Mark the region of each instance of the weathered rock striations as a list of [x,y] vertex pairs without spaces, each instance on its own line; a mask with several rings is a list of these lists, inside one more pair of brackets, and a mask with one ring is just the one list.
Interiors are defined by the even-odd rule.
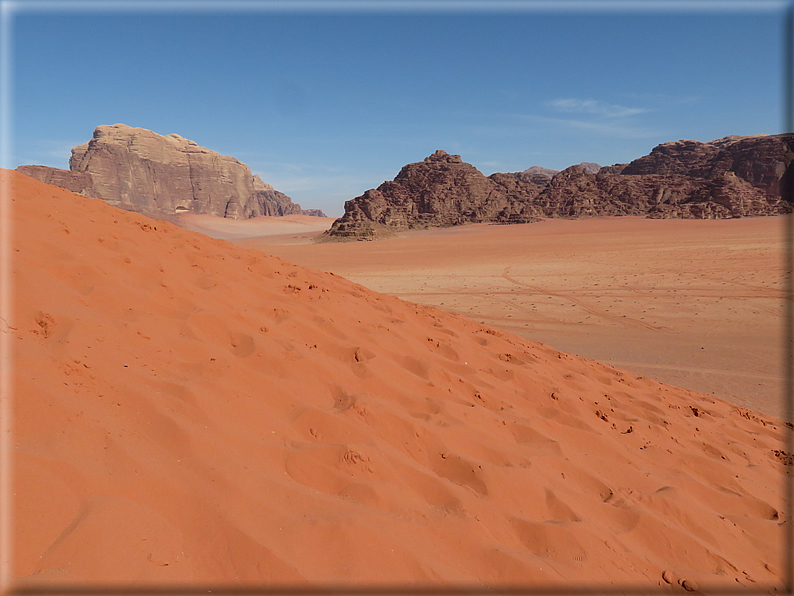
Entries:
[[[207,214],[234,219],[242,219],[259,216],[281,216],[290,214],[325,215],[319,210],[303,210],[288,197],[254,175],[248,166],[238,160],[204,148],[176,134],[162,136],[145,129],[116,124],[97,127],[90,142],[72,148],[69,177],[53,167],[42,171],[43,165],[29,175],[67,189],[63,184],[74,186],[84,179],[91,181],[90,186],[86,183],[84,194],[102,199],[112,205],[153,216],[171,216],[183,212]],[[21,166],[18,170],[27,174],[32,166]]]
[[626,175],[655,174],[679,174],[694,178],[715,179],[730,172],[772,197],[780,197],[780,181],[794,159],[794,134],[778,135],[729,136],[706,143],[688,140],[665,143],[654,148],[650,154],[633,161],[620,173]]
[[531,215],[521,215],[515,209],[513,194],[529,200],[537,194],[539,187],[512,174],[502,174],[488,179],[472,165],[462,161],[461,157],[439,150],[422,161],[404,166],[393,181],[386,181],[377,188],[368,190],[361,196],[345,202],[345,215],[334,223],[326,238],[370,240],[391,231],[433,227],[445,227],[471,223],[507,220],[518,222],[536,221]]
[[659,145],[648,155],[628,163],[602,167],[589,161],[558,172],[535,166],[519,173],[496,173],[487,178],[460,158],[438,151],[421,162],[405,166],[396,179],[345,203],[345,215],[326,233],[331,237],[370,239],[386,231],[433,226],[449,226],[475,222],[518,223],[536,221],[542,217],[578,217],[631,215],[658,218],[708,219],[774,215],[792,212],[792,204],[782,197],[782,189],[794,185],[794,134],[727,137],[706,143],[695,141],[678,141]]
[[492,223],[530,223],[538,221],[543,215],[542,211],[534,206],[534,201],[544,187],[548,184],[550,179],[545,181],[535,173],[528,178],[523,171],[518,173],[495,173],[487,178],[501,187],[506,197],[506,205],[496,216]]
[[768,200],[763,193],[731,172],[709,179],[693,178],[681,175],[638,175],[590,174],[578,166],[573,166],[560,173],[539,196],[534,207],[548,217],[578,218],[583,217],[629,215],[662,218],[708,219],[737,217],[745,215],[772,215],[785,212],[785,207],[778,199]]
[[34,165],[24,165],[16,168],[16,171],[45,183],[53,185],[90,198],[97,198],[93,185],[93,180],[91,175],[86,172],[75,172],[46,166]]
[[629,163],[600,168],[595,175],[574,166],[558,174],[536,200],[545,215],[553,217],[575,217],[605,215],[642,215],[653,218],[671,218],[704,219],[775,215],[791,212],[791,204],[781,197],[781,182],[793,175],[794,135],[759,135],[747,137],[727,137],[706,143],[694,141],[676,141],[657,146],[650,154]]

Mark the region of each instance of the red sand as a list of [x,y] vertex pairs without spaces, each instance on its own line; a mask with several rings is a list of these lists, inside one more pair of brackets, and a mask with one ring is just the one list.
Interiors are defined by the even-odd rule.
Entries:
[[302,215],[289,215],[281,217],[266,216],[243,220],[230,220],[214,216],[185,213],[177,217],[178,225],[185,229],[202,233],[214,238],[230,240],[241,240],[266,236],[273,242],[279,244],[286,244],[305,243],[322,231],[329,229],[335,218],[325,218]]
[[783,372],[782,344],[784,281],[782,258],[784,250],[783,218],[771,217],[724,220],[651,220],[639,218],[618,217],[577,220],[548,220],[534,224],[506,226],[480,225],[408,233],[375,243],[285,246],[269,237],[234,240],[243,247],[254,247],[307,267],[334,272],[374,290],[455,312],[562,350],[625,368],[639,375],[718,396],[771,415],[782,416]]
[[476,585],[622,585],[714,588],[720,586],[768,589],[781,583],[781,540],[788,521],[780,494],[784,469],[777,453],[785,427],[779,421],[708,396],[678,389],[510,335],[459,316],[376,293],[334,275],[312,271],[52,187],[5,170],[14,194],[14,315],[9,326],[14,358],[13,481],[13,571],[18,587],[43,582],[241,582],[382,585],[455,582]]

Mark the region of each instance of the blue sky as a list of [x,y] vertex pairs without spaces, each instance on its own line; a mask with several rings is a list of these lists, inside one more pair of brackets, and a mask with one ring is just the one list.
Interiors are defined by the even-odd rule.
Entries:
[[21,2],[11,4],[11,143],[4,167],[35,163],[67,169],[71,147],[89,140],[96,125],[122,123],[166,134],[174,132],[220,153],[236,157],[305,208],[321,208],[333,217],[343,214],[343,202],[395,176],[404,164],[421,160],[439,148],[460,155],[487,175],[497,171],[519,171],[536,164],[558,170],[586,160],[606,165],[630,161],[663,142],[681,139],[710,140],[724,136],[782,132],[782,19],[784,2],[700,3],[684,12],[681,4],[606,3],[546,5],[527,1],[512,6],[456,3],[431,10],[395,1],[387,12],[377,3],[316,3],[304,11],[299,2],[232,4],[169,4],[171,10],[153,10],[146,4],[91,3]]

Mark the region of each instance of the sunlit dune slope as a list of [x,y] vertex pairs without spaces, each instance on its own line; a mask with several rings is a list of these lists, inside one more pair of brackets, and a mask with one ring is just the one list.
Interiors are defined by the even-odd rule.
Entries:
[[664,385],[501,332],[460,317],[371,292],[342,278],[309,270],[64,191],[4,170],[13,192],[14,315],[7,328],[14,356],[13,509],[14,574],[23,581],[366,583],[447,582],[486,584],[630,584],[642,586],[766,586],[781,582],[781,537],[788,521],[780,496],[784,468],[779,437],[787,428],[778,421],[713,398]]

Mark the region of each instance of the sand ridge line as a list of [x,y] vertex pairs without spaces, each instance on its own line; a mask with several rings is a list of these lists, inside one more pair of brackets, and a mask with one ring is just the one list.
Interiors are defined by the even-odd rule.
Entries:
[[[780,218],[754,218],[726,221],[692,221],[601,218],[590,220],[547,220],[542,223],[500,227],[473,225],[452,232],[443,229],[430,236],[419,232],[398,242],[340,246],[318,250],[315,246],[257,247],[307,265],[339,273],[378,290],[487,321],[532,339],[534,332],[553,345],[588,357],[669,364],[688,360],[706,369],[748,369],[772,376],[782,367],[779,337],[781,311],[776,302],[782,285],[781,268],[774,265],[782,259]],[[781,411],[778,399],[783,390],[775,381],[760,394],[757,382],[733,376],[730,385],[714,378],[700,379],[657,368],[652,377],[710,393],[714,391],[770,413]],[[565,297],[529,295],[530,290],[500,277],[506,266],[514,281],[527,282],[527,274],[537,278],[526,286]],[[567,301],[571,298],[614,317],[605,319]],[[629,330],[634,355],[619,347]],[[625,323],[627,317],[659,328],[654,330]],[[517,306],[531,302],[535,313],[531,318]],[[583,325],[578,340],[570,335],[577,324]],[[615,345],[615,355],[605,351],[603,345]],[[707,351],[699,350],[705,337]]]

